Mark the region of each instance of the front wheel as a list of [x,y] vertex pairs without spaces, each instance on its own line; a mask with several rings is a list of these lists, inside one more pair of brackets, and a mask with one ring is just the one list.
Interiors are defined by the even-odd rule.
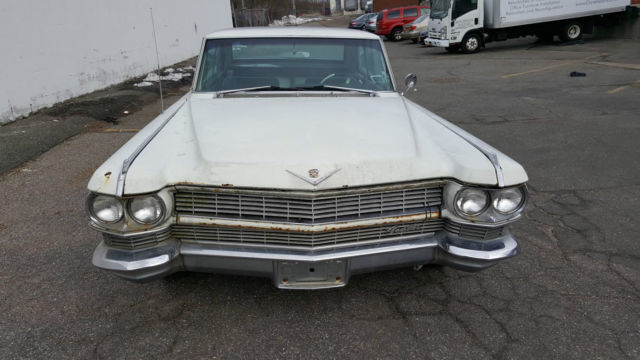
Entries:
[[468,34],[463,40],[461,46],[462,50],[465,54],[469,54],[477,52],[480,48],[481,44],[481,42],[480,38],[478,34]]
[[563,28],[561,35],[562,41],[573,41],[581,39],[583,34],[583,27],[581,23],[575,22],[568,22]]

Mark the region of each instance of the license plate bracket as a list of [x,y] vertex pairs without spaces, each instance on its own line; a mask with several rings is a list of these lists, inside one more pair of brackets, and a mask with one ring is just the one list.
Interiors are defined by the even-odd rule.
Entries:
[[276,269],[276,283],[279,288],[316,289],[341,287],[346,285],[347,260],[339,259],[341,260],[333,260],[317,262],[287,261],[277,261],[275,265]]

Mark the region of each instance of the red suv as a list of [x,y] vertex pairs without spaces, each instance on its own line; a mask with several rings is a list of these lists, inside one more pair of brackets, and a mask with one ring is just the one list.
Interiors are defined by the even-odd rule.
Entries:
[[411,22],[421,15],[430,7],[422,6],[408,6],[406,7],[395,8],[382,10],[378,15],[376,25],[376,34],[386,36],[388,40],[397,41],[402,39],[401,34],[403,30],[403,25]]

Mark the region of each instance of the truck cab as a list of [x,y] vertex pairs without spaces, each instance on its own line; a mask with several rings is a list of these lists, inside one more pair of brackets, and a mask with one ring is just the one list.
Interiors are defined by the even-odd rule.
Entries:
[[605,24],[628,9],[630,5],[630,0],[617,0],[595,1],[571,0],[555,1],[555,6],[549,6],[548,2],[501,0],[432,0],[428,35],[425,45],[444,47],[450,52],[461,50],[465,53],[477,52],[486,43],[493,41],[503,41],[509,39],[534,35],[543,41],[552,41],[556,35],[564,42],[580,40],[583,34],[592,32],[594,25]]
[[484,0],[431,0],[431,7],[430,21],[428,29],[428,37],[425,41],[425,45],[443,47],[451,52],[455,52],[461,49],[466,53],[471,53],[476,51],[482,46],[483,40],[484,12]]

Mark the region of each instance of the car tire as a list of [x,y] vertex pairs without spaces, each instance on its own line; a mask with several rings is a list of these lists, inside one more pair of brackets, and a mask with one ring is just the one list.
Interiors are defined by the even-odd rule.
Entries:
[[402,35],[401,37],[402,29],[403,28],[397,27],[395,28],[394,28],[389,36],[392,42],[393,41],[398,41],[402,40]]
[[412,41],[412,43],[416,44],[418,41],[418,39],[414,38],[410,40]]
[[359,29],[365,31],[366,29],[365,30],[365,25],[361,25],[363,26]]
[[562,32],[560,36],[562,40],[566,42],[568,41],[572,41],[581,40],[583,33],[583,25],[578,22],[568,22],[563,26]]
[[469,54],[473,53],[478,52],[481,46],[481,40],[479,35],[477,34],[469,34],[464,37],[464,38],[461,44],[461,48],[464,54]]
[[450,46],[445,48],[448,53],[458,53],[458,52],[460,48],[457,46]]

